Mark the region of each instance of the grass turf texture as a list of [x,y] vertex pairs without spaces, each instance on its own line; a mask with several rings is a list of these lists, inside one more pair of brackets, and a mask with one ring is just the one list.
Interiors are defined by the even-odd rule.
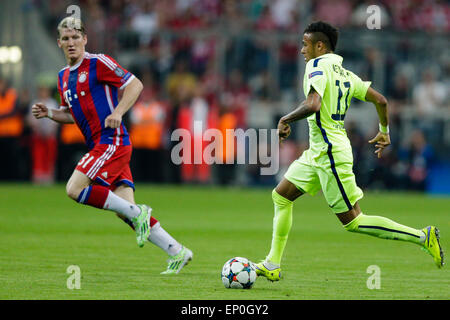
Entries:
[[[293,224],[283,261],[283,280],[274,284],[260,277],[251,290],[224,289],[220,277],[220,272],[225,260],[235,256],[243,256],[257,262],[267,254],[270,247],[273,213],[270,189],[227,189],[204,187],[184,187],[137,185],[136,201],[153,206],[153,214],[170,233],[194,251],[194,260],[176,276],[165,276],[158,274],[166,268],[166,254],[149,242],[141,249],[137,247],[134,232],[112,213],[77,204],[66,196],[64,186],[38,187],[27,185],[3,184],[0,188],[0,299],[190,299],[232,299],[449,299],[450,275],[448,265],[440,270],[436,268],[431,257],[415,245],[399,241],[383,240],[368,236],[346,232],[327,206],[322,196],[304,196],[295,202]],[[367,193],[360,204],[365,214],[386,216],[400,223],[419,228],[429,225],[437,225],[441,232],[441,243],[448,253],[450,242],[449,198],[438,198],[417,194]],[[66,285],[69,275],[66,271],[71,264],[81,268],[81,290],[69,290]],[[366,283],[369,275],[366,271],[370,265],[377,265],[381,271],[381,289],[368,290]]]

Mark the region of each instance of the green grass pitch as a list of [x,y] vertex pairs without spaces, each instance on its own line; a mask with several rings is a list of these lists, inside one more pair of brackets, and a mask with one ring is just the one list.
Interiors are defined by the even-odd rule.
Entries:
[[[450,275],[448,265],[442,269],[436,268],[431,257],[415,245],[398,241],[383,240],[368,236],[346,232],[326,204],[322,195],[302,197],[295,202],[293,225],[283,261],[283,280],[275,283],[259,278],[251,290],[224,289],[219,276],[224,261],[235,256],[244,256],[256,262],[265,257],[270,247],[273,211],[270,189],[255,189],[137,185],[136,199],[138,203],[146,203],[153,207],[153,214],[169,232],[194,251],[194,260],[176,276],[163,276],[158,274],[165,269],[167,255],[149,242],[144,248],[138,248],[132,231],[112,213],[76,204],[66,196],[64,186],[38,187],[29,185],[3,184],[0,188],[0,299],[119,299],[178,300],[215,299],[219,300],[266,299],[450,299]],[[450,199],[417,194],[367,193],[360,203],[364,214],[381,215],[418,229],[428,225],[437,225],[441,232],[441,243],[448,252],[450,245]],[[67,289],[67,268],[71,265],[79,266],[81,273],[81,289]],[[370,276],[366,269],[373,264],[380,268],[381,289],[368,289],[366,282]]]

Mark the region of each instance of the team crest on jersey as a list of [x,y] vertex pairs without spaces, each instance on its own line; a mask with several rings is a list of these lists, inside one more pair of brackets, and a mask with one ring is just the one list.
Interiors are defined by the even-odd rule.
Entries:
[[79,82],[82,83],[86,81],[87,77],[87,72],[84,71],[80,73],[79,78]]

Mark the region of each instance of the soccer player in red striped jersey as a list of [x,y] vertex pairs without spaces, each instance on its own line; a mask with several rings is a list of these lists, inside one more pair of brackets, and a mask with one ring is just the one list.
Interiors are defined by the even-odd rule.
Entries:
[[[121,66],[111,57],[101,54],[91,54],[86,52],[87,37],[81,20],[68,16],[58,24],[59,37],[57,41],[58,45],[63,51],[68,65],[58,73],[58,89],[62,103],[59,109],[50,109],[40,102],[32,106],[32,114],[38,119],[46,117],[60,123],[76,123],[83,134],[89,151],[81,158],[67,184],[66,189],[68,196],[79,203],[102,209],[114,211],[118,216],[135,230],[138,246],[142,247],[147,240],[162,248],[169,256],[168,265],[163,274],[177,274],[193,257],[192,251],[182,245],[163,229],[158,221],[151,215],[152,209],[146,205],[136,205],[134,198],[134,184],[129,165],[132,149],[130,138],[122,120],[123,115],[133,106],[143,88],[141,81]],[[118,102],[118,90],[123,90],[122,98]]]

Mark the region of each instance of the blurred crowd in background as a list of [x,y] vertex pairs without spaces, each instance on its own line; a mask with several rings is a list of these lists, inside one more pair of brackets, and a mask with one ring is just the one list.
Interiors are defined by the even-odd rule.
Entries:
[[[292,161],[309,146],[305,120],[293,128],[292,136],[280,147],[281,170],[279,176],[260,176],[259,165],[173,165],[170,155],[174,142],[170,138],[174,128],[192,129],[193,121],[202,121],[204,128],[230,129],[241,128],[274,129],[281,116],[294,109],[303,98],[302,85],[304,62],[300,53],[301,35],[306,25],[315,20],[327,21],[341,29],[336,52],[344,57],[344,66],[354,71],[364,80],[372,80],[374,86],[389,99],[392,144],[379,160],[373,153],[374,149],[367,142],[377,132],[377,116],[372,106],[354,101],[345,125],[354,150],[356,182],[364,188],[427,190],[432,169],[447,167],[450,162],[450,107],[448,90],[450,82],[450,56],[448,50],[448,36],[450,29],[450,6],[447,1],[405,0],[375,1],[381,11],[381,30],[367,30],[367,9],[374,1],[348,0],[327,0],[309,1],[287,0],[140,0],[86,0],[80,1],[36,0],[28,2],[31,9],[39,11],[49,37],[57,39],[56,25],[66,14],[66,7],[75,3],[81,7],[81,17],[86,26],[89,52],[109,54],[142,80],[144,89],[137,103],[126,116],[125,120],[134,146],[132,166],[135,181],[162,183],[182,183],[258,185],[274,185]],[[54,79],[46,75],[36,78],[36,90],[11,86],[7,78],[0,78],[0,147],[4,155],[0,159],[0,180],[30,180],[41,185],[67,180],[77,162],[86,151],[83,138],[75,125],[59,125],[48,119],[36,121],[29,114],[32,103],[40,101],[55,109],[60,105],[56,88],[57,71],[63,66],[55,66]],[[446,38],[447,42],[433,42],[434,37]]]

